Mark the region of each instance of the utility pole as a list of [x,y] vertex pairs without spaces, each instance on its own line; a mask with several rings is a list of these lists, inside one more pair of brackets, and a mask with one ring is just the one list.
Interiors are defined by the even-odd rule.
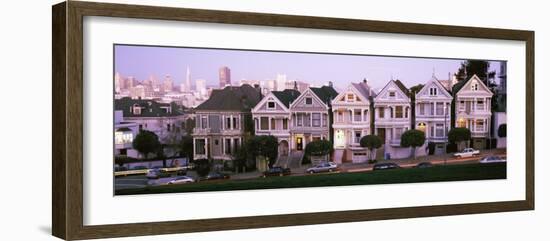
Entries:
[[445,103],[444,110],[444,129],[445,133],[444,150],[444,165],[447,165],[447,142],[448,138],[447,121],[447,117],[448,113],[447,111],[448,109],[446,104]]

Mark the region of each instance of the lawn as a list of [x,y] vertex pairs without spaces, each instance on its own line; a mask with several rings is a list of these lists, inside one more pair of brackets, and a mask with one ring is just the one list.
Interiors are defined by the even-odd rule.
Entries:
[[390,170],[349,173],[340,173],[313,175],[297,176],[272,177],[263,179],[261,178],[241,180],[229,180],[213,182],[203,182],[179,185],[172,185],[154,186],[143,188],[133,189],[117,190],[116,195],[148,194],[157,193],[201,192],[208,191],[220,191],[239,190],[262,189],[306,187],[336,186],[351,185],[391,184],[398,183],[432,182],[472,180],[506,179],[506,163],[493,163],[491,164],[473,164],[438,166],[423,169],[411,168],[406,168]]

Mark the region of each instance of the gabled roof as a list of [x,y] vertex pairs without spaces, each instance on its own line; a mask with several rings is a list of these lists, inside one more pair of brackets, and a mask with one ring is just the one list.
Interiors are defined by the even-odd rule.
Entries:
[[489,93],[492,95],[493,94],[491,90],[484,84],[478,76],[474,74],[470,79],[459,82],[453,86],[453,94],[455,94],[455,95],[463,89],[465,85],[466,85],[474,80],[474,79],[479,81],[477,82],[480,83],[482,87],[483,88]]
[[338,93],[333,87],[329,86],[324,86],[320,87],[310,87],[310,88],[317,97],[326,104],[329,105],[333,98],[334,99],[338,94]]
[[404,93],[409,97],[410,97],[410,93],[408,88],[399,80],[394,80],[395,84],[400,88],[403,93]]
[[367,83],[363,82],[359,83],[352,83],[352,86],[364,97],[367,102],[371,96],[372,92],[371,88],[369,87]]
[[237,86],[228,86],[223,89],[217,89],[212,91],[210,98],[195,108],[196,111],[249,111],[261,100],[262,96],[260,92],[251,86],[247,84],[236,87]]
[[[129,97],[125,97],[120,99],[115,99],[114,104],[114,109],[122,111],[124,117],[165,117],[176,116],[185,114],[185,107],[178,105],[174,103],[160,103],[156,101],[152,100],[136,99],[132,99]],[[132,110],[135,105],[141,107],[141,114],[135,115]],[[166,108],[170,108],[172,110],[170,112],[166,112]]]
[[431,76],[433,77],[422,87],[422,89],[417,92],[415,97],[416,97],[417,100],[420,97],[419,94],[424,92],[425,91],[429,91],[427,90],[430,86],[430,83],[434,83],[437,87],[438,86],[441,91],[443,91],[444,95],[449,98],[452,98],[451,93],[443,85],[435,76]]
[[288,108],[289,108],[291,102],[298,98],[299,97],[301,93],[299,91],[292,89],[286,89],[282,91],[272,91],[271,93],[282,103]]

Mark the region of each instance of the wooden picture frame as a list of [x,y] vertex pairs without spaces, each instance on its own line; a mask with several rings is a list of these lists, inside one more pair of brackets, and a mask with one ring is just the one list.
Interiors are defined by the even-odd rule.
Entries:
[[[363,221],[498,212],[528,210],[534,210],[534,38],[534,31],[531,31],[436,25],[332,18],[221,11],[130,5],[68,1],[53,6],[52,25],[53,29],[52,50],[53,109],[52,186],[52,231],[54,236],[68,240],[179,233],[301,225]],[[521,200],[481,203],[392,208],[259,216],[126,224],[87,226],[83,224],[83,72],[83,16],[102,16],[124,18],[134,18],[270,26],[407,34],[524,41],[526,45],[525,53],[526,63],[526,92],[527,110],[525,114],[526,122],[526,147],[525,199]]]

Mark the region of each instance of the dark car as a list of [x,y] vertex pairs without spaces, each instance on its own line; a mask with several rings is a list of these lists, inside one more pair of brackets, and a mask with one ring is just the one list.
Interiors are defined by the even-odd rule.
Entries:
[[130,169],[132,170],[144,170],[149,168],[145,166],[144,166],[135,166]]
[[212,172],[214,173],[210,173],[206,176],[200,179],[200,181],[204,181],[215,180],[229,179],[231,177],[227,174],[218,172]]
[[400,166],[395,163],[379,163],[374,165],[373,170],[383,170],[394,169],[401,168]]
[[146,175],[146,177],[149,179],[155,179],[169,177],[172,175],[170,173],[162,169],[150,169]]
[[269,168],[267,171],[263,172],[262,177],[273,176],[281,176],[290,175],[291,171],[290,168],[276,167],[271,167],[273,168]]
[[419,163],[414,167],[419,168],[429,168],[433,166],[434,165],[430,162],[423,162]]

